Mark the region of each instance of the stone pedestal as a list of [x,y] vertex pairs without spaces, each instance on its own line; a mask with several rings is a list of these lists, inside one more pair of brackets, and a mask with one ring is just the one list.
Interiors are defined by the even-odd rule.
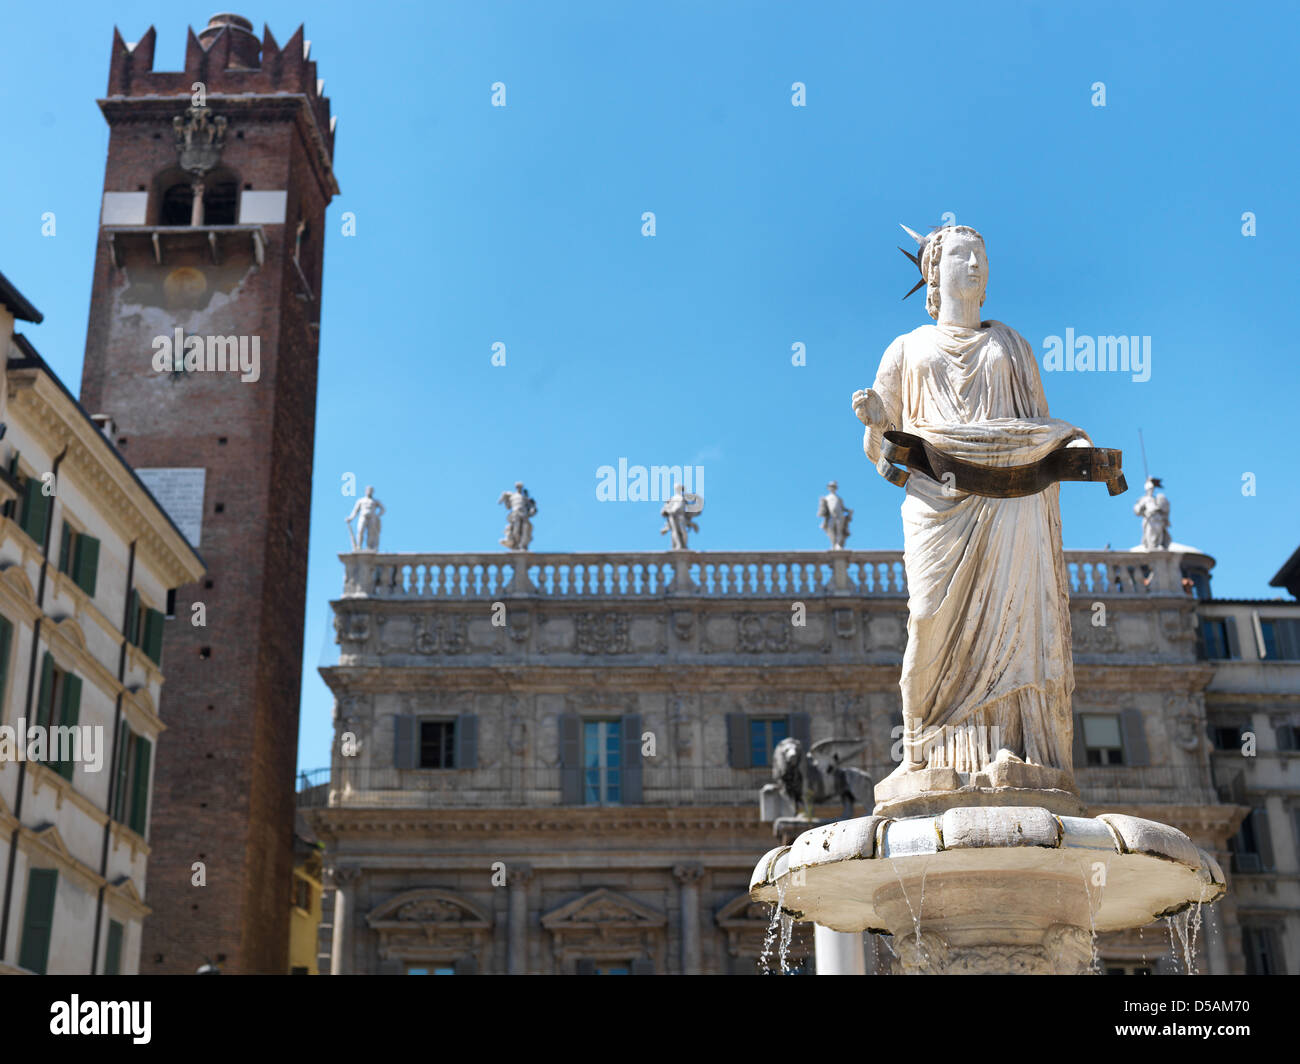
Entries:
[[1043,808],[1060,815],[1082,816],[1087,808],[1076,789],[1071,772],[1017,761],[993,762],[980,772],[961,773],[949,768],[931,768],[895,771],[875,785],[875,814],[899,818],[941,813],[950,808],[984,806],[1031,806]]
[[890,935],[904,973],[1075,974],[1093,970],[1093,933],[1140,926],[1193,905],[1213,902],[1225,892],[1224,875],[1216,862],[1179,830],[1147,820],[1112,813],[1091,819],[1057,814],[1044,807],[977,806],[950,808],[941,814],[895,820],[878,815],[833,823],[804,831],[790,846],[773,849],[757,864],[751,883],[751,898],[778,904],[793,917],[841,932],[873,931]]

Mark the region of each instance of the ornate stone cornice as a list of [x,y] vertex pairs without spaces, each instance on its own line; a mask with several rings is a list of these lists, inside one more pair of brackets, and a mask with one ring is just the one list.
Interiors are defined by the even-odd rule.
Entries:
[[35,367],[8,370],[9,418],[21,418],[23,429],[37,438],[51,455],[69,448],[59,475],[71,475],[84,483],[90,498],[100,501],[96,515],[111,525],[125,543],[137,541],[137,561],[151,568],[166,587],[177,587],[199,580],[205,571],[198,556],[154,500],[115,453],[110,444],[47,373]]
[[769,841],[770,828],[759,823],[753,805],[735,806],[658,807],[575,807],[563,806],[536,808],[470,809],[462,807],[417,810],[405,809],[328,807],[302,810],[314,829],[324,838],[375,836],[461,838],[501,835],[535,837],[575,835],[616,836],[637,832],[656,834],[703,834],[726,831],[752,835],[759,845]]

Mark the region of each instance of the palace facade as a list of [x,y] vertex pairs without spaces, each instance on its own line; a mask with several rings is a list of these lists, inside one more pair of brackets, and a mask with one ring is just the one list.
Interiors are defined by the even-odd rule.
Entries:
[[[770,920],[746,895],[754,863],[775,843],[756,801],[778,739],[851,738],[867,744],[856,762],[881,779],[895,764],[907,600],[901,552],[671,552],[628,554],[349,554],[335,613],[339,658],[321,671],[336,699],[332,765],[304,779],[299,805],[327,850],[322,973],[751,973],[760,970]],[[1091,814],[1118,810],[1174,825],[1217,857],[1232,879],[1228,898],[1191,918],[1200,972],[1297,971],[1300,964],[1300,897],[1293,896],[1300,825],[1300,785],[1286,774],[1300,720],[1300,604],[1293,601],[1229,602],[1209,598],[1211,558],[1198,554],[1066,551],[1072,587],[1076,777]],[[1185,961],[1163,923],[1098,940],[1101,967],[1108,972],[1176,972]],[[790,951],[796,969],[811,970],[811,934],[799,927]],[[867,942],[876,971],[891,969],[889,941]],[[1238,742],[1248,730],[1257,742],[1252,756]]]

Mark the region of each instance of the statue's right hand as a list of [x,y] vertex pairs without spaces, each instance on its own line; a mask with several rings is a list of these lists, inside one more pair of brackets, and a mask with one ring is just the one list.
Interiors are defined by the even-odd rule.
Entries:
[[875,425],[882,425],[886,419],[886,414],[883,403],[879,395],[871,388],[857,390],[854,394],[851,401],[853,410],[860,422],[869,427]]

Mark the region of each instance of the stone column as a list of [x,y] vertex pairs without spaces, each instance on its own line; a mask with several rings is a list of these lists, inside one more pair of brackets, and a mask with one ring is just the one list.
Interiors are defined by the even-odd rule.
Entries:
[[352,974],[354,942],[353,929],[355,903],[361,877],[360,869],[350,866],[334,867],[330,872],[335,889],[331,967],[331,974],[336,975]]
[[817,975],[863,975],[867,972],[862,933],[849,933],[839,932],[814,924],[814,939]]
[[191,225],[196,227],[204,225],[204,209],[203,198],[205,190],[205,183],[201,177],[196,177],[192,185],[193,201],[192,199]]
[[680,901],[679,905],[681,928],[682,973],[689,975],[701,974],[699,885],[704,875],[704,869],[699,863],[674,865],[673,875],[680,885]]
[[508,973],[514,975],[527,974],[528,963],[527,948],[528,940],[527,933],[528,889],[535,872],[526,864],[516,865],[512,863],[508,866],[507,881],[509,907],[508,926]]

